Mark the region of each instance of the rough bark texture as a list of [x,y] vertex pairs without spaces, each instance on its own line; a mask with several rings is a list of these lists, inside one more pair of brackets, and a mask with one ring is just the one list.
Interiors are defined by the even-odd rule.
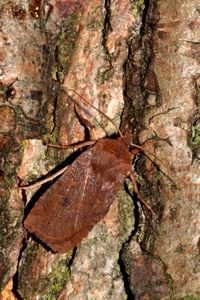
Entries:
[[[0,190],[1,202],[0,207],[0,271],[1,299],[183,299],[200,299],[199,248],[199,196],[200,192],[199,169],[199,59],[199,39],[200,9],[197,1],[178,0],[174,1],[163,0],[139,1],[118,0],[114,1],[71,1],[53,0],[9,1],[3,0],[0,5],[0,82],[1,86],[0,109],[0,149],[1,153]],[[160,159],[148,154],[158,167],[144,155],[134,164],[143,197],[155,212],[155,216],[150,216],[142,211],[139,204],[134,205],[132,191],[127,181],[127,187],[112,204],[106,217],[94,227],[75,252],[61,255],[53,253],[41,242],[26,234],[23,228],[23,208],[31,198],[36,201],[42,192],[33,190],[22,192],[15,189],[14,185],[36,181],[66,158],[72,150],[51,149],[43,145],[43,140],[55,143],[67,144],[82,141],[89,137],[90,132],[83,127],[83,119],[94,126],[96,137],[100,138],[111,135],[117,131],[111,122],[72,91],[75,91],[111,118],[118,128],[120,121],[122,133],[132,132],[134,141],[143,145]],[[78,117],[74,107],[73,99],[82,104],[77,109],[82,118]]]
[[0,266],[0,274],[1,288],[16,273],[20,251],[22,244],[22,240],[24,236],[22,224],[23,214],[23,202],[17,190],[10,188],[17,182],[16,169],[19,165],[23,154],[23,139],[34,138],[40,137],[42,124],[41,117],[41,110],[44,99],[43,76],[43,69],[37,67],[44,63],[44,57],[42,52],[42,48],[45,42],[45,38],[41,33],[39,28],[34,28],[34,24],[27,16],[27,7],[19,5],[15,2],[1,1],[0,8],[0,29],[1,27],[0,42],[1,46],[0,53],[0,84],[1,88],[0,111],[0,122],[1,180],[0,195],[1,199],[0,206],[0,235],[1,239]]
[[[147,74],[154,73],[159,90],[153,104],[151,95],[146,96],[148,105],[145,114],[145,129],[140,134],[140,142],[153,137],[157,138],[158,142],[153,147],[156,155],[168,168],[172,167],[176,174],[175,178],[170,172],[165,173],[171,178],[163,175],[159,181],[159,191],[157,195],[163,207],[159,222],[153,235],[146,237],[143,247],[152,254],[160,259],[164,265],[166,272],[171,278],[171,295],[176,298],[189,297],[200,298],[199,277],[199,222],[200,218],[199,209],[200,192],[199,171],[199,159],[197,153],[197,127],[199,117],[198,110],[199,60],[198,56],[199,46],[199,13],[197,1],[174,1],[172,5],[171,1],[157,1],[157,3],[151,3],[148,13],[144,39],[148,40],[147,33],[152,32],[152,55]],[[152,183],[153,178],[151,172],[147,173]],[[150,292],[149,298],[153,297]]]

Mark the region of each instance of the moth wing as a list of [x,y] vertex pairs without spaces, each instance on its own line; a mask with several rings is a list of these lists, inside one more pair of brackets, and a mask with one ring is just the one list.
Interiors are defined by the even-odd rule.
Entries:
[[[121,174],[127,172],[130,167],[130,159],[126,158],[123,163],[119,164],[119,159],[116,155],[116,151],[110,151],[108,145],[99,141],[90,149],[81,154],[69,167],[66,171],[39,199],[34,206],[25,220],[24,226],[29,231],[33,233],[53,250],[62,253],[66,252],[74,248],[80,242],[82,238],[86,236],[93,226],[103,218],[107,212],[121,185],[126,174]],[[114,140],[114,145],[118,148],[118,140]]]

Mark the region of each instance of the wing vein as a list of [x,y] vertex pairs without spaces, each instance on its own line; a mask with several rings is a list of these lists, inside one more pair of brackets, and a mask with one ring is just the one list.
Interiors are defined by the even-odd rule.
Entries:
[[74,225],[75,230],[78,222],[79,212],[80,214],[82,204],[84,200],[85,192],[86,188],[89,175],[89,168],[87,168],[87,170],[83,186],[82,194],[80,200],[80,204],[78,206],[76,215]]

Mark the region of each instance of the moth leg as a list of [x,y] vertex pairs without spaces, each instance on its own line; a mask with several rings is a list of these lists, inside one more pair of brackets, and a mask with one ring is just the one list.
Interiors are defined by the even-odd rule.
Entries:
[[82,115],[80,111],[79,106],[78,104],[74,103],[74,108],[76,113],[78,117],[86,128],[89,130],[90,140],[93,141],[97,141],[98,139],[98,138],[96,134],[95,129],[92,123]]
[[74,151],[84,147],[91,146],[92,146],[96,143],[94,142],[96,141],[93,140],[89,141],[78,143],[66,145],[57,144],[45,143],[47,144],[45,145],[50,147],[63,149],[72,148]]
[[50,176],[45,179],[39,181],[35,183],[25,186],[20,186],[16,188],[19,190],[27,190],[31,188],[35,188],[41,186],[41,185],[50,181],[54,179],[62,174],[66,171],[69,166],[67,166],[63,168],[52,175]]
[[152,209],[145,201],[142,197],[138,189],[137,181],[136,180],[133,174],[132,173],[128,174],[128,175],[131,180],[133,187],[135,193],[136,193],[139,200],[151,213],[153,215],[155,215],[154,211]]
[[84,118],[84,117],[80,112],[78,105],[75,102],[74,104],[74,108],[76,112],[77,115],[81,121],[87,128],[89,130],[90,138],[91,141],[97,141],[98,139],[98,138],[95,131],[94,125],[92,125],[92,124],[88,119]]
[[[72,89],[68,89],[68,91],[72,92],[82,99],[83,101],[84,102],[98,112],[108,120],[109,120],[121,137],[124,135],[122,133],[110,117],[107,116],[104,112],[100,110],[89,102],[89,101],[74,90]],[[81,103],[76,101],[77,100],[73,99],[74,103],[78,106],[81,107]],[[80,114],[79,115],[80,117]]]

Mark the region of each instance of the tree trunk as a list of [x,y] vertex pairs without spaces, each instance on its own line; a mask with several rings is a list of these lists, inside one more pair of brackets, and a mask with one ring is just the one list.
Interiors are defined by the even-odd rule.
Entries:
[[[198,213],[200,188],[199,175],[199,61],[198,57],[199,9],[197,1],[120,1],[47,1],[31,0],[12,3],[4,0],[0,8],[1,32],[1,87],[2,93],[0,110],[1,168],[1,219],[0,234],[1,238],[0,277],[2,290],[1,299],[185,299],[199,299],[200,295]],[[110,207],[108,214],[98,223],[78,245],[76,250],[63,254],[53,253],[42,241],[23,230],[23,220],[45,189],[49,189],[53,183],[39,189],[18,190],[16,186],[36,182],[56,167],[60,168],[71,160],[72,149],[59,149],[45,146],[45,142],[66,145],[84,141],[94,135],[99,139],[115,135],[118,127],[124,135],[131,133],[135,144],[142,145],[144,151],[133,161],[134,171],[142,198],[153,210],[153,214],[134,196],[132,183],[128,180]]]

